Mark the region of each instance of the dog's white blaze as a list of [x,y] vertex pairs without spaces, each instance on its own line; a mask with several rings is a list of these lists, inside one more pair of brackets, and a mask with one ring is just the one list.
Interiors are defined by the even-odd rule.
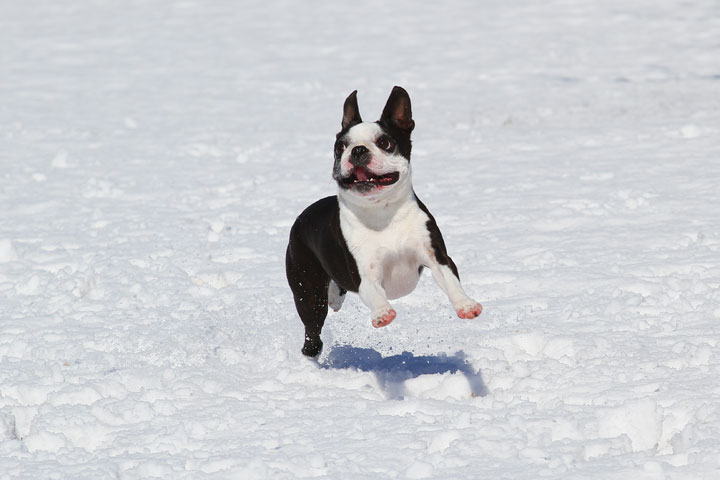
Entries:
[[398,154],[394,154],[390,155],[378,147],[375,143],[378,137],[384,133],[378,124],[369,122],[365,122],[352,127],[345,136],[347,143],[346,149],[343,153],[341,161],[341,176],[347,176],[353,168],[349,161],[350,156],[353,148],[357,146],[365,146],[370,152],[372,156],[372,160],[367,167],[374,173],[380,175],[395,172],[400,172],[401,176],[407,171],[408,163],[406,159]]

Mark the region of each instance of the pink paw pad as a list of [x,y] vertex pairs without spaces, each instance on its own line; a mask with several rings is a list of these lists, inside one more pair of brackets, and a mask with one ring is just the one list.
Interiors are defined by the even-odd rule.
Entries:
[[393,321],[397,314],[395,310],[391,309],[387,311],[382,315],[377,317],[372,320],[372,325],[376,328],[383,327],[389,325]]
[[457,312],[458,317],[464,319],[470,319],[474,318],[478,316],[482,313],[482,304],[477,304],[469,307],[463,307],[458,309]]

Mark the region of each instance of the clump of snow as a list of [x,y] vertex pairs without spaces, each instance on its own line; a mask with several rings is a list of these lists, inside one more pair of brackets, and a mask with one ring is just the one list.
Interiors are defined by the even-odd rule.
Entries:
[[701,130],[698,126],[690,124],[684,126],[680,129],[681,135],[685,138],[691,139],[699,137],[701,134]]
[[67,152],[61,152],[53,157],[51,164],[52,167],[58,169],[64,169],[70,166],[68,162],[68,156]]
[[5,263],[15,261],[19,258],[16,251],[12,241],[9,239],[0,239],[0,263]]
[[598,434],[602,437],[612,438],[626,434],[630,439],[632,446],[632,451],[636,452],[657,449],[662,432],[662,408],[657,406],[657,401],[649,396],[640,399],[628,401],[617,407],[599,408],[596,413],[598,420]]

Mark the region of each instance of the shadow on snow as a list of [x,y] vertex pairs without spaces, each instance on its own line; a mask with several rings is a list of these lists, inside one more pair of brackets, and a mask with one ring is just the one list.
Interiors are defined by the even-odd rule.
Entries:
[[424,375],[455,373],[460,372],[465,376],[474,396],[484,396],[489,393],[482,379],[481,372],[473,367],[468,361],[464,352],[460,351],[451,356],[445,354],[416,356],[410,352],[406,352],[396,355],[384,357],[374,349],[353,347],[348,345],[333,347],[329,353],[326,361],[321,364],[321,368],[338,369],[354,368],[362,371],[374,373],[380,386],[390,399],[402,399],[405,395],[405,381]]

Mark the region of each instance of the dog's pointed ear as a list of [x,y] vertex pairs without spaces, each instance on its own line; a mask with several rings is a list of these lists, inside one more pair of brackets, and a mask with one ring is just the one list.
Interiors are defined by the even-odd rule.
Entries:
[[362,121],[361,117],[359,113],[359,109],[357,99],[357,90],[355,90],[346,98],[343,109],[343,116],[341,124],[343,130],[351,126],[361,123]]
[[412,115],[410,98],[407,92],[401,87],[395,85],[387,101],[380,120],[385,122],[394,124],[400,128],[409,132],[412,131],[415,125]]

